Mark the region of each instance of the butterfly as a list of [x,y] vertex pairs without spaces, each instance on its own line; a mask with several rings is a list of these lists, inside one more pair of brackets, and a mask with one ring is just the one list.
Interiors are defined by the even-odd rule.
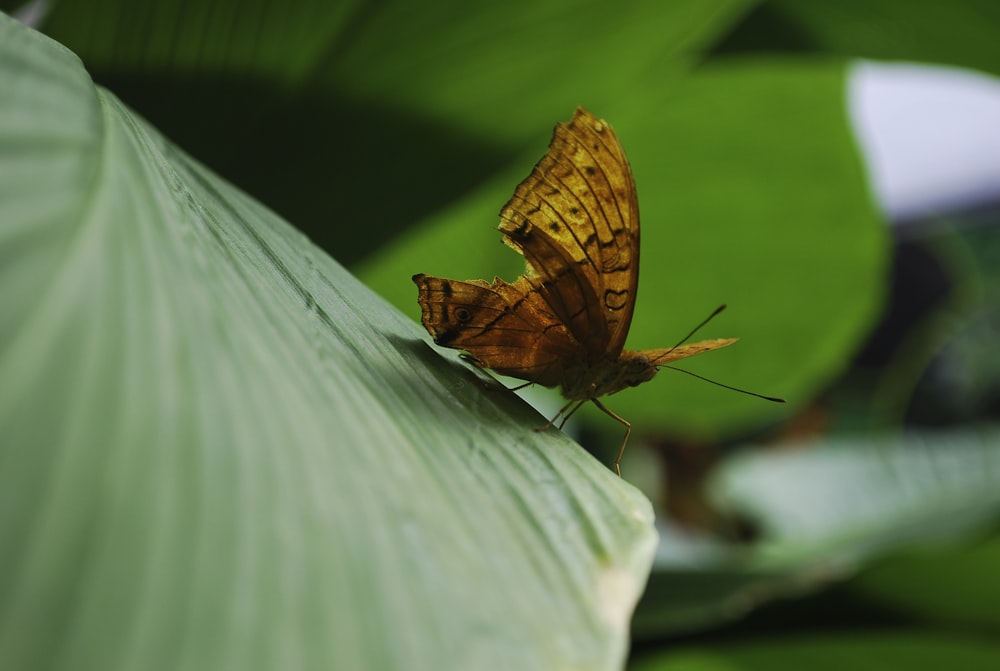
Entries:
[[625,427],[625,434],[614,465],[617,475],[632,424],[605,406],[598,398],[648,381],[667,363],[731,345],[737,339],[723,338],[643,351],[624,350],[636,299],[639,264],[639,215],[635,183],[625,153],[612,127],[580,107],[570,121],[557,124],[548,150],[500,212],[503,242],[524,256],[527,270],[511,284],[501,279],[459,281],[420,274],[414,275],[423,324],[438,345],[464,350],[466,359],[478,367],[547,387],[558,387],[568,402],[540,431],[562,418],[559,428],[588,400]]

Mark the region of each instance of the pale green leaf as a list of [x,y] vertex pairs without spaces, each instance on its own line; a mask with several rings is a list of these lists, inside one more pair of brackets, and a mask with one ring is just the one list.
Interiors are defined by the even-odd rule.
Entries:
[[511,395],[433,351],[422,328],[387,305],[286,223],[182,153],[110,93],[93,85],[77,59],[58,45],[0,15],[0,294],[0,667],[14,669],[341,669],[617,669],[626,652],[628,619],[646,580],[655,539],[648,500],[557,432],[535,433],[542,419]]

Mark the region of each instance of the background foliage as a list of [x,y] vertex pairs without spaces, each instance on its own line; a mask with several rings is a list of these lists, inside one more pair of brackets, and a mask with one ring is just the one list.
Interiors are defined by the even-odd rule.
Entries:
[[[608,400],[658,452],[644,452],[634,440],[630,476],[688,529],[663,528],[650,585],[635,621],[638,668],[771,667],[853,656],[881,666],[960,660],[968,668],[995,668],[996,584],[986,559],[995,554],[997,451],[988,399],[998,377],[983,372],[975,385],[957,383],[965,403],[934,422],[948,427],[928,432],[926,408],[957,389],[934,383],[936,370],[992,371],[996,285],[989,254],[996,226],[965,227],[942,221],[917,243],[895,244],[871,197],[846,112],[852,58],[905,59],[959,65],[996,73],[997,10],[991,2],[760,3],[695,0],[671,3],[519,2],[479,7],[457,2],[413,3],[131,3],[106,1],[56,4],[40,28],[79,55],[89,74],[191,155],[277,211],[404,313],[417,317],[413,272],[463,278],[517,275],[522,260],[497,243],[496,212],[544,149],[552,126],[581,103],[614,125],[634,165],[643,217],[642,282],[630,347],[670,345],[722,301],[731,305],[704,336],[740,336],[739,345],[691,363],[690,369],[720,381],[791,399],[785,409],[666,373],[653,382]],[[385,332],[388,316],[350,320],[333,307],[330,325],[346,348],[329,360],[362,362],[355,371],[381,370],[381,384],[368,383],[377,419],[347,408],[352,382],[323,391],[368,445],[387,448],[380,471],[409,443],[450,424],[458,442],[484,433],[481,414],[497,397],[470,392],[468,373],[424,351],[407,393],[383,393],[414,354],[384,354],[419,332],[405,327],[370,342],[360,331]],[[535,420],[520,410],[520,423],[491,436],[501,454],[523,443],[492,477],[516,497],[535,490],[527,516],[545,516],[551,490],[517,478],[519,458],[537,468],[534,437],[516,438]],[[939,293],[918,295],[918,319],[883,324],[908,289],[898,273],[915,248],[945,277]],[[191,336],[206,356],[235,356],[224,344],[269,320],[220,326],[226,338]],[[770,605],[741,624],[717,627],[776,597],[801,594],[855,573],[851,581],[795,604]],[[618,427],[597,414],[583,423],[598,447],[617,444]],[[81,378],[55,358],[37,398]],[[747,437],[796,449],[728,457],[730,445]],[[335,276],[338,295],[346,280],[311,254],[293,277]],[[273,363],[259,374],[291,390],[306,373]],[[172,348],[173,318],[150,332],[153,361]],[[11,362],[11,339],[71,332],[20,322],[1,350]],[[304,345],[282,335],[247,346],[256,352],[300,351]],[[8,145],[5,190],[16,193],[24,163]],[[403,615],[390,638],[409,641],[424,621]],[[404,419],[404,435],[391,438],[365,433],[395,417]],[[612,486],[587,470],[577,501]],[[443,403],[421,412],[414,399],[443,385]],[[614,666],[621,650],[609,639],[592,667]],[[383,314],[351,289],[345,302],[362,314]],[[38,279],[22,267],[4,286],[38,287]],[[147,300],[177,277],[174,267],[151,282]],[[495,494],[477,506],[457,494],[455,508],[499,508]],[[131,341],[92,335],[106,353]],[[611,507],[639,505],[623,487]],[[642,575],[641,550],[620,561]],[[146,259],[161,256],[162,239],[145,243]],[[91,304],[69,291],[53,305]],[[882,348],[863,345],[881,323]],[[118,274],[108,286],[136,286],[128,274]],[[195,380],[181,378],[175,393],[190,394]],[[635,528],[620,541],[644,546]],[[177,304],[200,300],[195,286]],[[322,412],[288,408],[289,418]],[[7,137],[22,137],[7,116]],[[68,351],[58,338],[47,353]],[[126,304],[112,291],[109,306]]]

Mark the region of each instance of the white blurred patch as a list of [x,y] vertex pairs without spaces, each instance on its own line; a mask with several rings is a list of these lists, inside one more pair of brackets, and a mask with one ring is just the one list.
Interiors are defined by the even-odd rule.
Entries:
[[880,63],[860,61],[850,73],[847,96],[850,114],[868,167],[874,193],[888,217],[897,221],[1000,201],[1000,78],[958,68],[907,63]]
[[23,24],[33,28],[38,29],[51,11],[52,7],[50,0],[30,0],[11,12],[11,16]]

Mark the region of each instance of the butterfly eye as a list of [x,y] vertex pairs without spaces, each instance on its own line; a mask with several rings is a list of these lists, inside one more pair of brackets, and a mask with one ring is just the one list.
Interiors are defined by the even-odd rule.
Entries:
[[472,315],[470,311],[466,308],[457,308],[454,313],[455,316],[458,321],[463,323],[471,321]]

